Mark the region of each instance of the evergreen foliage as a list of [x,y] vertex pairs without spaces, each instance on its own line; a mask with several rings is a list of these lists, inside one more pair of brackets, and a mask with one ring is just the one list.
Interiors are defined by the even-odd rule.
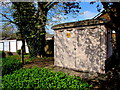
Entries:
[[12,88],[16,89],[14,88],[21,89],[25,88],[34,89],[83,89],[87,90],[91,88],[89,87],[93,87],[92,86],[85,82],[79,77],[71,76],[64,74],[66,73],[58,72],[54,72],[44,68],[40,68],[34,67],[35,68],[27,69],[21,69],[16,71],[12,74],[8,75],[5,75],[2,80],[3,80],[2,83],[2,88],[4,89],[8,88]]

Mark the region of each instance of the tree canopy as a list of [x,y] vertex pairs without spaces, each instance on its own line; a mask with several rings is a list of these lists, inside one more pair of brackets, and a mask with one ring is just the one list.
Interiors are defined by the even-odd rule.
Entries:
[[[75,2],[62,2],[64,3],[56,2],[37,2],[37,4],[35,7],[34,3],[30,2],[12,2],[12,10],[13,12],[11,16],[12,16],[13,20],[10,19],[6,14],[2,13],[2,14],[6,19],[12,23],[13,23],[17,26],[19,31],[22,38],[26,39],[29,49],[29,51],[32,57],[33,56],[38,56],[36,55],[42,56],[40,55],[44,56],[45,54],[44,50],[45,44],[45,33],[46,35],[45,27],[47,20],[48,22],[47,18],[48,12],[51,8],[52,9],[55,11],[59,11],[58,12],[57,14],[61,12],[62,10],[62,13],[66,14],[70,13],[74,13],[79,12],[79,8],[80,10],[81,8],[79,4],[81,3]],[[52,13],[51,15],[48,16],[52,17]],[[36,47],[38,48],[35,48]]]

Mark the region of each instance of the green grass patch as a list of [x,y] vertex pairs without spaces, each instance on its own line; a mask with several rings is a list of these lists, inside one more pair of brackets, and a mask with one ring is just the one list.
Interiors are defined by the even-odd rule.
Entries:
[[43,57],[42,59],[48,60],[49,59],[54,59],[54,57]]
[[[25,62],[29,62],[35,59],[38,59],[36,57],[32,57],[27,59],[26,58]],[[27,57],[27,56],[26,55],[26,57]]]
[[86,89],[84,90],[90,89],[91,85],[90,85],[82,80],[81,78],[73,76],[66,75],[65,73],[59,72],[54,72],[50,70],[44,68],[40,68],[34,67],[30,69],[20,69],[13,72],[15,73],[8,75],[4,75],[4,77],[2,79],[2,88],[13,88],[11,89],[20,88],[29,88],[34,89],[38,88],[38,89],[42,88],[47,89],[45,88],[52,89],[70,89],[74,88],[79,89]]
[[16,59],[20,60],[21,56],[17,55],[13,55],[15,56],[8,56],[5,58]]

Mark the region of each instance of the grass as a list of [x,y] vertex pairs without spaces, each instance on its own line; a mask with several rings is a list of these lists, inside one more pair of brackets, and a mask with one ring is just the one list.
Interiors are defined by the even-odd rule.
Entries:
[[25,59],[25,62],[29,62],[35,59],[36,59],[36,57],[32,57],[30,58],[27,56],[29,58]]

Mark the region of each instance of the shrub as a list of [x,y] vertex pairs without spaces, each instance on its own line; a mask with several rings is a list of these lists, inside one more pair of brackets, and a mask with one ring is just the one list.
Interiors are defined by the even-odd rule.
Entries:
[[8,56],[12,56],[13,55],[12,52],[7,52]]
[[4,51],[0,51],[0,57],[4,58],[6,55]]
[[8,58],[3,58],[2,61],[2,76],[5,76],[3,75],[11,73],[15,70],[17,70],[21,68],[22,67],[22,63],[20,62],[21,61],[11,57],[6,57]]
[[17,51],[18,55],[21,55],[21,49],[20,49],[18,50]]
[[73,76],[66,75],[65,73],[59,72],[54,72],[44,68],[39,68],[33,67],[35,68],[27,69],[21,69],[14,72],[13,74],[9,75],[5,75],[2,79],[2,88],[30,88],[34,89],[38,88],[39,89],[43,88],[46,89],[44,88],[51,89],[69,89],[73,88],[80,89],[90,89],[91,85],[90,85],[87,83],[83,81],[82,80],[81,78]]

